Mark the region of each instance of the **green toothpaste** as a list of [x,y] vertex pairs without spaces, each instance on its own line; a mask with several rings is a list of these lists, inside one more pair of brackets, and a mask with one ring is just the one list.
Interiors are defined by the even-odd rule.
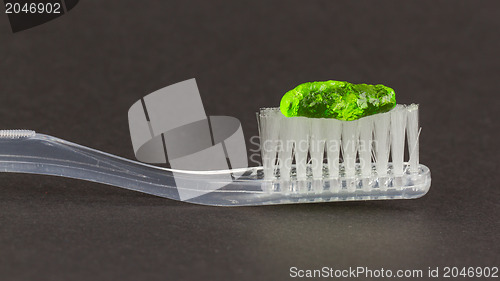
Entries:
[[347,121],[356,120],[363,117],[379,113],[383,113],[391,110],[396,104],[395,93],[393,89],[380,84],[375,85],[363,84],[353,84],[348,82],[329,80],[330,81],[310,82],[304,83],[289,91],[281,98],[280,109],[284,116],[289,117],[300,116],[314,118],[333,118]]

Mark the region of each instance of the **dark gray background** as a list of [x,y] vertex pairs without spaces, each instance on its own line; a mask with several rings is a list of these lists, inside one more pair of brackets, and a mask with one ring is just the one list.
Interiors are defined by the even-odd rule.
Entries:
[[12,34],[6,15],[0,16],[0,128],[25,128],[52,135],[124,157],[134,158],[128,130],[127,111],[134,102],[152,91],[189,78],[197,78],[207,114],[235,116],[241,120],[247,138],[256,134],[255,111],[264,106],[277,106],[283,93],[302,82],[329,79],[385,84],[396,89],[399,104],[413,102],[421,104],[421,162],[431,168],[433,180],[430,192],[419,200],[355,202],[238,208],[205,207],[172,201],[104,185],[54,177],[0,173],[0,280],[181,280],[219,279],[224,280],[286,279],[291,266],[302,268],[365,266],[372,268],[417,269],[440,266],[499,266],[499,208],[498,169],[499,51],[500,9],[497,1],[120,1],[81,1],[71,12],[55,20],[29,30]]

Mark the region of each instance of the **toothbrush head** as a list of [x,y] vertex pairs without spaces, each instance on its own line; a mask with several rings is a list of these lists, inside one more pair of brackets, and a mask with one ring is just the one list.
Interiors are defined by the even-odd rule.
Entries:
[[[269,187],[269,192],[302,193],[314,192],[312,193],[350,194],[355,197],[360,194],[382,197],[391,193],[405,191],[425,194],[430,186],[430,172],[428,168],[418,163],[418,105],[398,105],[388,112],[376,114],[351,121],[344,121],[328,118],[285,117],[278,108],[262,108],[258,114],[261,143],[261,154],[263,162],[263,178],[275,183]],[[408,151],[409,161],[404,161],[405,147]]]

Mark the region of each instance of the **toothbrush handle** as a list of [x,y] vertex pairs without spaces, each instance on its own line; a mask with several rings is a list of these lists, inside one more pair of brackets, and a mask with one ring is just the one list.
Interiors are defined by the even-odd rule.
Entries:
[[137,162],[132,161],[99,151],[50,136],[41,134],[35,134],[29,137],[11,138],[0,138],[0,172],[10,172],[27,173],[60,176],[102,183],[172,199],[179,200],[177,188],[171,171]]

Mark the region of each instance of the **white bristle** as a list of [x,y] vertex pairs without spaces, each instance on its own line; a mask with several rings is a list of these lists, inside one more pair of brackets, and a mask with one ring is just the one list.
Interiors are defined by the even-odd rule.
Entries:
[[323,176],[323,161],[325,149],[326,136],[328,120],[324,119],[311,118],[311,128],[310,149],[309,151],[311,158],[312,175],[314,179],[321,179]]
[[345,177],[350,178],[354,177],[355,173],[356,155],[357,150],[358,128],[358,119],[353,121],[348,121],[343,123],[342,130],[342,147],[341,145],[342,151],[343,161],[345,172]]
[[338,179],[339,177],[340,155],[341,143],[342,121],[334,119],[325,119],[326,133],[326,141],[325,143],[327,156],[329,179]]
[[305,180],[306,178],[307,159],[309,148],[310,121],[310,118],[302,117],[293,118],[295,122],[293,133],[293,138],[295,142],[294,149],[294,153],[296,165],[296,175],[298,180]]
[[[258,116],[261,137],[264,179],[276,179],[275,174],[279,176],[280,182],[290,182],[280,185],[276,190],[287,192],[299,192],[308,190],[318,192],[323,192],[323,182],[327,184],[324,189],[333,192],[338,192],[343,189],[355,193],[358,189],[366,192],[373,188],[378,188],[383,191],[402,185],[401,177],[406,173],[404,159],[406,134],[408,135],[409,167],[411,172],[419,172],[418,146],[419,129],[418,120],[418,105],[397,105],[393,110],[352,121],[342,121],[335,119],[311,118],[299,117],[285,118],[277,108],[262,109]],[[326,152],[328,176],[324,175],[324,162]],[[304,184],[309,178],[315,181],[308,187]],[[389,162],[390,154],[392,158],[392,166]],[[295,168],[291,165],[295,160]],[[279,173],[275,173],[275,169],[279,169]]]
[[265,179],[271,179],[274,177],[274,173],[276,165],[276,156],[278,149],[279,133],[280,123],[282,115],[278,108],[263,108],[258,115],[259,131],[261,139],[261,155],[263,163]]
[[281,123],[279,135],[280,141],[279,151],[278,156],[278,165],[280,172],[280,178],[284,180],[290,180],[290,175],[293,158],[294,136],[295,126],[297,122],[295,118],[281,118]]
[[370,177],[372,169],[372,164],[371,160],[372,156],[372,147],[373,125],[373,116],[369,116],[364,118],[359,119],[359,125],[358,123],[359,133],[359,141],[358,152],[360,161],[361,175],[364,177]]
[[407,110],[405,106],[401,105],[397,105],[391,112],[391,153],[393,170],[393,174],[400,177],[403,173],[404,156],[405,138],[405,132],[407,120],[406,121],[407,114]]
[[410,172],[414,173],[418,172],[419,158],[419,123],[418,104],[412,104],[407,107],[408,114],[407,119],[408,150],[409,152],[409,162]]
[[388,171],[388,165],[390,146],[389,129],[390,131],[390,112],[377,114],[374,120],[374,145],[375,151],[374,155],[376,166],[377,176],[386,176]]

